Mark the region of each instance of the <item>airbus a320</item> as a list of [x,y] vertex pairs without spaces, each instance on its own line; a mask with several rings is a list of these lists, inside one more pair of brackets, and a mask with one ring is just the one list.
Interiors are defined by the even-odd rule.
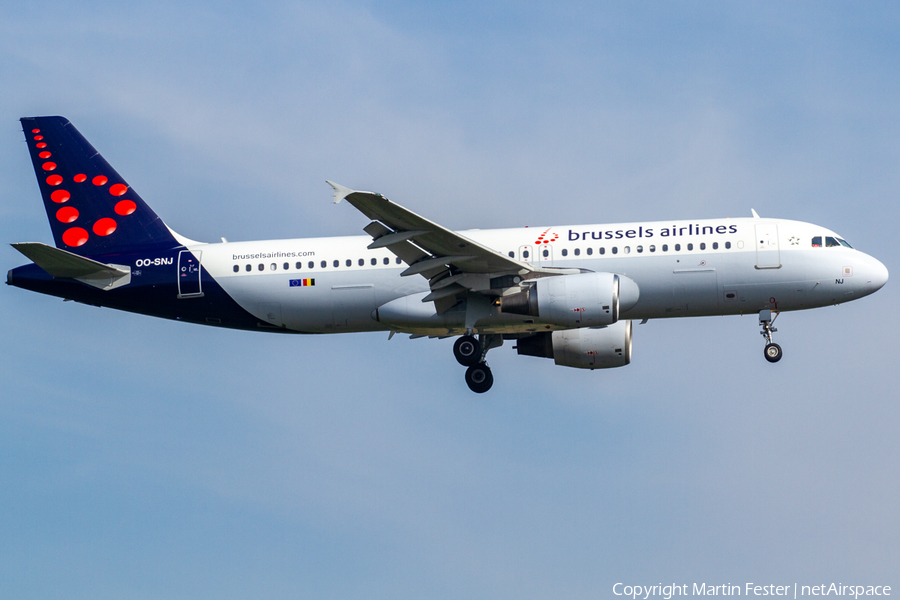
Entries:
[[775,318],[781,313],[843,303],[875,292],[887,282],[889,272],[880,261],[857,250],[836,232],[811,223],[759,217],[739,218],[451,231],[373,192],[352,190],[332,182],[335,204],[345,200],[369,220],[359,236],[210,243],[193,242],[170,229],[67,119],[54,116],[20,119],[55,243],[28,242],[11,244],[33,262],[8,271],[7,284],[87,304],[206,325],[257,331],[312,334],[384,331],[436,338],[456,337],[453,350],[472,392],[490,390],[494,378],[486,360],[487,352],[511,340],[518,354],[553,359],[557,365],[586,369],[620,368],[632,361],[632,321],[678,317],[758,314],[766,360],[775,364],[782,358],[782,349],[773,339]]

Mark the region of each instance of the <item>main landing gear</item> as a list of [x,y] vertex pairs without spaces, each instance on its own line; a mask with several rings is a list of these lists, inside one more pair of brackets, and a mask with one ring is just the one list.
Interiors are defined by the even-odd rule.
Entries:
[[479,335],[477,338],[469,333],[457,339],[453,349],[456,360],[462,365],[468,367],[465,376],[466,385],[475,393],[483,393],[489,390],[493,384],[493,378],[490,367],[485,363],[485,356],[490,349],[503,345],[502,335],[496,334]]
[[783,357],[783,352],[780,346],[773,342],[772,334],[777,331],[773,324],[778,315],[772,316],[772,311],[767,309],[759,312],[759,322],[762,329],[761,334],[766,339],[766,345],[764,351],[764,355],[767,361],[771,363],[778,362]]

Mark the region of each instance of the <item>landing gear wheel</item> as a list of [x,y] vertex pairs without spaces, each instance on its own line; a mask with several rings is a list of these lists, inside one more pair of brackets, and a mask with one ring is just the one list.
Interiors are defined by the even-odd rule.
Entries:
[[764,352],[766,360],[772,363],[778,362],[782,358],[783,354],[781,347],[775,343],[770,343],[765,346]]
[[455,358],[461,365],[469,367],[478,363],[481,359],[481,345],[477,338],[469,335],[465,335],[456,340],[453,350]]
[[491,370],[485,363],[481,362],[471,366],[467,370],[465,376],[466,383],[471,390],[476,393],[483,393],[489,390],[493,384],[493,378]]

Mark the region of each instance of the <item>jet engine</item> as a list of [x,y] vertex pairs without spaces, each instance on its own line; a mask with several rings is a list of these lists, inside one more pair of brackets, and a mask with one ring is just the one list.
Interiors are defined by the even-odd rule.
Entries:
[[501,312],[539,317],[543,321],[566,327],[577,328],[610,325],[618,320],[620,312],[625,312],[637,303],[640,293],[637,284],[628,277],[611,273],[584,273],[573,275],[552,276],[538,279],[523,291],[500,298]]
[[576,368],[595,369],[621,367],[630,363],[632,351],[632,321],[622,320],[608,326],[599,328],[583,328],[540,333],[517,340],[517,354],[549,358],[553,358],[556,364]]

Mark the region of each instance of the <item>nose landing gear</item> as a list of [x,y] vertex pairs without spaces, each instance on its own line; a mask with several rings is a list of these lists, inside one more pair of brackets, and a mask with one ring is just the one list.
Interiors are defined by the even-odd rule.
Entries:
[[469,333],[459,338],[454,345],[454,356],[461,365],[468,367],[465,376],[465,380],[470,390],[476,393],[483,393],[489,390],[493,384],[493,378],[490,367],[485,363],[485,356],[489,350],[502,345],[503,341],[501,334],[482,334],[477,338]]
[[761,334],[767,342],[764,351],[764,355],[767,361],[771,363],[778,362],[783,357],[783,352],[780,346],[773,342],[772,334],[778,330],[772,326],[779,313],[776,313],[774,318],[771,310],[766,309],[759,312],[759,322],[762,329]]

